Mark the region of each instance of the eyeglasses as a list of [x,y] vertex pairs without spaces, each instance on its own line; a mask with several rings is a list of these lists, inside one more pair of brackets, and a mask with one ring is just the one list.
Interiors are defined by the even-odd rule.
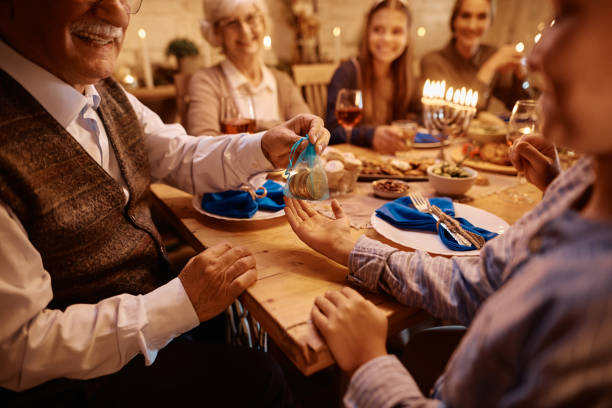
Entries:
[[128,14],[136,14],[139,10],[142,4],[142,0],[121,0],[125,7]]
[[235,31],[237,31],[241,29],[243,23],[247,25],[252,29],[257,28],[261,23],[263,17],[261,13],[249,13],[243,18],[227,18],[219,20],[216,24],[222,29],[229,29]]

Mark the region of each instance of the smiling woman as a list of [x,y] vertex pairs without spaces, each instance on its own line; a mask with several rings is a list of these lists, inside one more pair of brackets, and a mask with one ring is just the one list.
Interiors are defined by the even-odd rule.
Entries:
[[451,14],[450,25],[453,37],[445,48],[425,54],[421,62],[421,77],[436,80],[444,80],[453,87],[464,87],[476,90],[481,97],[478,104],[479,109],[487,109],[493,96],[498,99],[510,110],[517,99],[527,99],[531,96],[522,87],[522,83],[526,76],[525,67],[521,65],[522,53],[517,51],[512,45],[505,45],[499,48],[481,43],[482,39],[489,29],[495,16],[496,8],[496,0],[456,0]]
[[[407,5],[401,0],[384,0],[378,2],[368,11],[358,58],[346,62],[339,67],[332,78],[328,91],[326,125],[332,134],[332,143],[343,143],[348,140],[354,144],[372,148],[381,153],[392,153],[407,148],[401,129],[388,125],[392,120],[405,119],[408,114],[413,94],[413,76],[411,71],[412,49],[413,45],[411,35],[412,17]],[[335,108],[337,96],[341,88],[362,90],[364,117],[360,125],[353,127],[350,137],[346,137],[344,130],[335,117]]]
[[[191,135],[217,135],[222,133],[220,122],[221,102],[224,98],[234,102],[237,114],[252,119],[255,115],[256,122],[255,131],[264,130],[298,114],[310,111],[289,76],[277,70],[264,65],[260,56],[265,34],[268,27],[267,9],[263,0],[230,0],[226,1],[204,0],[205,19],[201,21],[202,36],[213,46],[220,47],[227,58],[215,66],[199,70],[192,77],[189,87],[189,97],[190,101],[187,118],[187,129]],[[250,111],[249,105],[254,105],[254,116]],[[241,103],[249,98],[252,102]]]

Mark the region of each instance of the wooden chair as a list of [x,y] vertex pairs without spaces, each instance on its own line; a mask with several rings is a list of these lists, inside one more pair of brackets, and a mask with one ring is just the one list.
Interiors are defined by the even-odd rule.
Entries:
[[189,106],[189,95],[188,90],[189,84],[192,74],[178,73],[174,75],[174,82],[176,90],[176,97],[177,115],[179,119],[181,124],[187,129],[187,117]]
[[325,117],[327,101],[327,87],[337,67],[337,63],[319,63],[317,64],[301,64],[292,66],[293,76],[295,84],[301,89],[306,102],[311,109],[312,113],[321,117]]

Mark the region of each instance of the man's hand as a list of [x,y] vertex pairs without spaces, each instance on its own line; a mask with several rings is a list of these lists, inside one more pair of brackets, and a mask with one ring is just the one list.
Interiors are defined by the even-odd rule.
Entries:
[[351,376],[360,366],[373,359],[387,354],[385,345],[386,341],[388,321],[384,313],[379,308],[349,287],[344,287],[341,291],[328,292],[323,296],[318,296],[311,312],[311,316],[313,323],[323,336],[338,365]]
[[289,223],[296,234],[301,240],[313,249],[335,261],[345,266],[348,265],[348,259],[351,251],[355,244],[355,240],[351,239],[350,230],[350,221],[345,215],[337,200],[332,200],[332,209],[336,218],[332,220],[320,214],[306,201],[285,197],[284,199],[286,204],[285,211],[286,216]]
[[222,312],[248,287],[255,282],[257,275],[255,267],[255,259],[245,247],[233,247],[229,242],[222,242],[191,258],[179,276],[185,290],[201,322],[208,320]]
[[[294,117],[288,121],[267,131],[263,136],[261,142],[262,150],[270,162],[277,168],[283,168],[287,166],[289,162],[289,154],[294,143],[301,137],[307,134],[311,143],[315,144],[317,153],[320,154],[327,145],[330,138],[329,130],[325,129],[323,120],[315,115],[307,114],[301,114]],[[303,150],[305,146],[298,150]]]
[[406,142],[402,137],[402,131],[398,127],[382,125],[376,127],[372,142],[372,148],[379,153],[384,154],[396,154],[394,152],[406,150]]
[[524,173],[527,180],[543,191],[547,188],[551,181],[559,174],[560,170],[559,161],[555,146],[552,143],[540,136],[532,135],[525,135],[516,141],[510,149],[509,154],[510,159],[517,170]]

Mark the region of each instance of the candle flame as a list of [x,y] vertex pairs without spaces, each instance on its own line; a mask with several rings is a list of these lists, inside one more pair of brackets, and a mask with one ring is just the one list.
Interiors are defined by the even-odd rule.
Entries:
[[455,90],[453,98],[453,103],[458,104],[460,102],[460,98],[461,92],[458,88],[457,90]]
[[142,28],[141,27],[138,31],[138,36],[142,39],[146,38],[146,31]]
[[332,33],[334,37],[339,37],[341,34],[341,28],[337,26],[333,28]]
[[446,100],[450,102],[452,100],[453,96],[453,87],[451,87],[447,90],[446,95]]
[[270,36],[269,35],[265,35],[263,39],[263,43],[264,49],[269,50],[271,49],[272,41]]
[[525,46],[523,42],[520,42],[516,44],[515,49],[517,52],[521,53],[525,50]]
[[459,103],[462,105],[465,105],[466,98],[466,94],[467,92],[465,87],[462,87],[460,93]]
[[541,33],[537,33],[534,38],[534,43],[536,43],[537,44],[540,40],[542,35]]
[[478,101],[478,96],[479,96],[477,91],[476,91],[472,94],[472,98],[471,105],[474,109],[477,105]]
[[423,96],[425,97],[429,97],[430,95],[431,82],[428,78],[425,82],[423,89]]
[[135,83],[135,79],[132,75],[128,74],[124,77],[123,81],[125,84],[132,85]]

